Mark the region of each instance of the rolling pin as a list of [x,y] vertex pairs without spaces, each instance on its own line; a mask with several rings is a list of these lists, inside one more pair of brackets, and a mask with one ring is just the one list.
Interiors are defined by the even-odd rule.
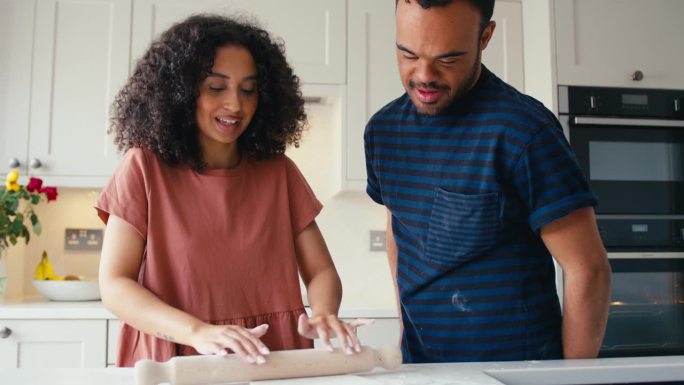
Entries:
[[319,349],[310,349],[275,351],[266,356],[266,363],[260,365],[244,363],[236,354],[196,356],[179,356],[162,363],[150,360],[139,360],[135,365],[136,385],[157,385],[164,382],[173,385],[188,385],[251,381],[346,374],[366,372],[376,367],[391,369],[399,367],[402,361],[401,351],[398,346],[387,346],[376,350],[363,345],[362,351],[351,355],[346,354],[338,348],[331,352]]

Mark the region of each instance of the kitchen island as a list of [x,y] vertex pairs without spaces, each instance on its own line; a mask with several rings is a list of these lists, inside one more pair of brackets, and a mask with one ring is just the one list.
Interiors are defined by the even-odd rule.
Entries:
[[[350,375],[302,378],[255,382],[250,384],[270,385],[274,384],[293,385],[297,384],[314,385],[428,385],[562,385],[597,384],[684,384],[684,356],[669,356],[665,357],[619,358],[576,360],[524,361],[510,362],[431,364],[403,365],[396,370],[377,370],[367,373]],[[106,369],[0,369],[0,383],[15,385],[152,385],[136,383],[135,368],[108,368]]]

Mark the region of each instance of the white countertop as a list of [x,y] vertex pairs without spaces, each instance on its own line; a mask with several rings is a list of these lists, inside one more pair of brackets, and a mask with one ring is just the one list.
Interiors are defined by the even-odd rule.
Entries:
[[[53,301],[49,301],[42,298],[28,298],[19,300],[0,300],[0,319],[117,319],[114,315],[106,309],[100,301],[69,302]],[[342,308],[339,314],[340,318],[397,318],[397,313],[395,309],[346,309]]]
[[[302,378],[284,380],[253,382],[260,385],[272,384],[291,385],[342,385],[348,384],[361,385],[426,385],[557,385],[635,383],[662,381],[684,381],[684,356],[669,356],[667,357],[615,358],[587,360],[566,360],[472,363],[406,365],[392,371],[378,370],[368,373],[354,375]],[[0,369],[0,379],[3,384],[24,385],[151,385],[153,384],[135,384],[135,370],[131,368],[109,368],[107,369]]]
[[0,319],[117,319],[114,315],[105,308],[101,301],[66,302],[58,301],[51,301],[41,298],[29,298],[20,300],[0,300]]

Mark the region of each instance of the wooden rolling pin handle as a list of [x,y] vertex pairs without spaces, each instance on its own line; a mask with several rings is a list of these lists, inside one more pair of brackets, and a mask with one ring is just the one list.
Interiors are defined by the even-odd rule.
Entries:
[[195,356],[175,357],[166,362],[161,363],[150,360],[140,360],[135,365],[136,385],[157,385],[161,383],[168,383],[172,385],[190,385],[289,378],[321,376],[366,372],[378,366],[387,369],[398,368],[402,362],[401,352],[397,346],[387,346],[377,350],[363,346],[361,352],[350,355],[344,353],[338,348],[332,353],[318,349],[279,351],[273,352],[266,357],[267,361],[262,365],[246,365],[235,353],[224,356]]

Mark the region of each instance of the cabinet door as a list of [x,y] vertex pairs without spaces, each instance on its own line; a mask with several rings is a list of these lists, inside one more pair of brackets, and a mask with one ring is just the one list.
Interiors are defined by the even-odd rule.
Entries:
[[343,163],[343,186],[348,189],[364,190],[366,182],[365,156],[363,141],[365,126],[371,116],[378,110],[392,100],[402,95],[404,91],[399,75],[395,49],[395,2],[388,1],[348,0],[348,38],[349,52],[347,60],[348,64],[347,103],[347,128],[343,140],[345,159]]
[[[368,346],[374,348],[379,348],[390,345],[394,345],[398,346],[400,342],[400,324],[398,318],[378,318],[372,325],[363,326],[357,329],[357,335],[362,345]],[[319,338],[313,341],[316,348],[322,348],[322,344]],[[339,347],[339,342],[335,338],[332,342],[334,347]],[[344,319],[344,321],[350,322],[354,319]]]
[[496,3],[492,20],[496,22],[495,30],[487,48],[483,51],[482,58],[484,65],[503,80],[520,91],[524,93],[523,40],[522,15],[522,5],[520,1],[510,0],[498,0]]
[[[107,132],[109,125],[109,109],[114,97],[127,78],[129,62],[131,0],[37,0],[33,59],[29,154],[29,160],[38,159],[42,166],[30,170],[31,174],[39,176],[50,176],[48,183],[62,185],[88,185],[88,178],[101,177],[92,185],[98,185],[112,173],[120,158]],[[71,182],[73,177],[83,177],[81,182]]]
[[[682,20],[684,13],[684,1],[678,0],[555,0],[556,47],[558,85],[578,85],[663,88],[678,89],[684,88],[684,74],[681,67],[684,62],[684,50],[681,39],[684,34],[684,24]],[[635,71],[641,71],[644,77],[641,81],[631,80]]]
[[20,162],[20,172],[25,173],[27,155],[30,102],[31,50],[33,39],[33,17],[35,5],[35,1],[15,0],[0,0],[0,57],[0,175],[4,175],[11,169],[10,162],[13,158]]
[[106,366],[106,320],[0,320],[0,329],[7,328],[12,331],[9,336],[0,340],[0,368],[94,368]]
[[345,59],[346,55],[345,32],[345,15],[346,9],[344,1],[334,0],[298,0],[284,1],[262,0],[135,0],[133,27],[133,59],[137,60],[145,51],[152,40],[174,23],[182,20],[193,13],[210,12],[231,15],[235,14],[255,19],[257,23],[275,36],[283,39],[288,60],[304,83],[325,83],[329,84],[345,82]]
[[121,328],[121,321],[113,319],[107,320],[107,366],[115,366],[118,343],[118,338]]

